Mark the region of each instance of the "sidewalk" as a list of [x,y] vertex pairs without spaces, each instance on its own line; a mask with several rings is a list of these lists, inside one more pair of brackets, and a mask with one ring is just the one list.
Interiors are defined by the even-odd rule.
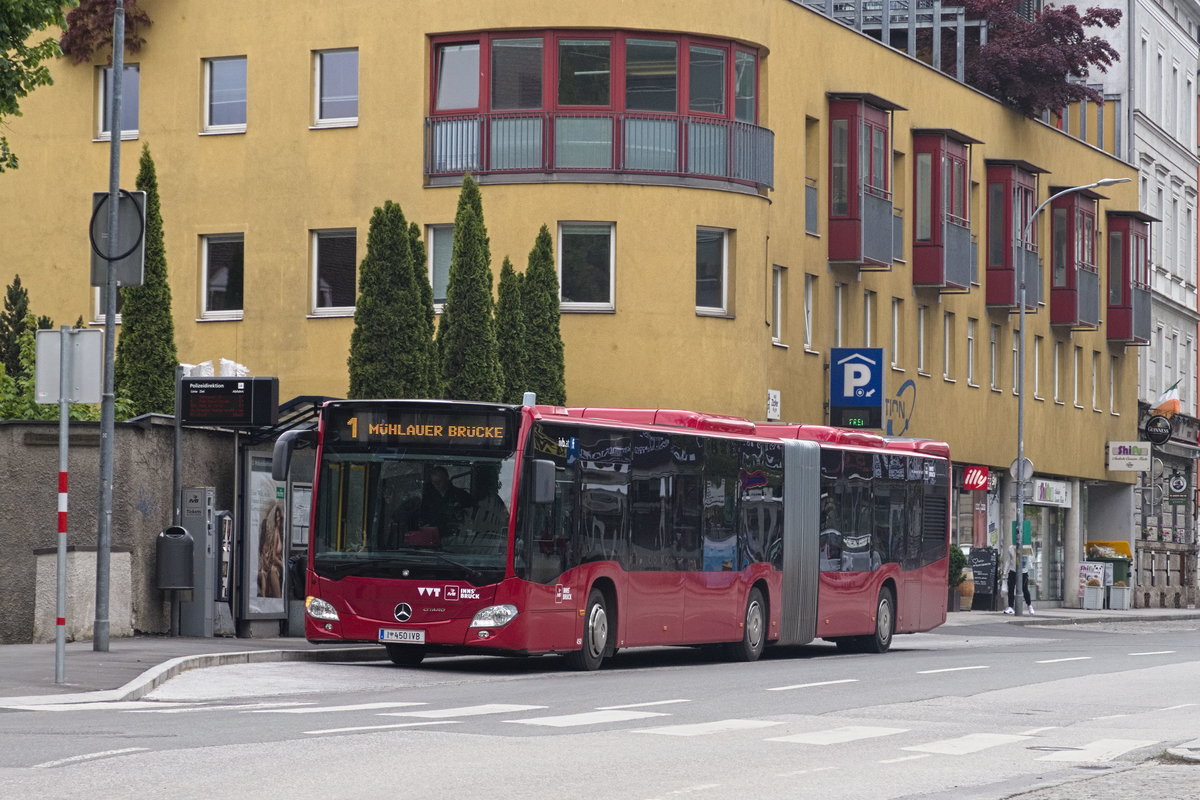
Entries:
[[[55,644],[0,644],[0,706],[38,705],[139,699],[174,676],[190,669],[251,662],[385,660],[384,650],[376,645],[316,646],[300,638],[204,638],[157,636],[138,636],[127,638],[111,638],[108,652],[95,652],[90,641],[67,643],[65,650],[66,683],[55,684]],[[961,611],[948,614],[947,628],[982,624],[1035,625],[1070,625],[1104,622],[1145,622],[1200,618],[1200,609],[1134,609],[1127,611],[1091,611],[1037,607],[1037,614],[1018,617],[990,611]],[[1195,751],[1200,760],[1200,739]]]

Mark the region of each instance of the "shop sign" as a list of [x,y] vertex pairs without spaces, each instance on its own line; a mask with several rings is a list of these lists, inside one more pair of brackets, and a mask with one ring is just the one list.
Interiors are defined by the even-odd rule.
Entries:
[[1032,504],[1066,507],[1072,507],[1070,486],[1068,482],[1034,478],[1033,482],[1031,497],[1026,501]]
[[1168,481],[1168,503],[1172,505],[1187,505],[1188,483],[1187,476],[1177,471],[1172,473]]
[[1108,442],[1106,445],[1107,469],[1113,471],[1150,471],[1152,464],[1152,447],[1145,442]]
[[1170,440],[1172,435],[1172,427],[1171,422],[1167,417],[1159,415],[1152,415],[1145,423],[1144,430],[1147,440],[1155,444],[1164,444]]
[[965,466],[963,472],[963,476],[962,489],[968,491],[986,491],[989,487],[989,468],[985,466]]

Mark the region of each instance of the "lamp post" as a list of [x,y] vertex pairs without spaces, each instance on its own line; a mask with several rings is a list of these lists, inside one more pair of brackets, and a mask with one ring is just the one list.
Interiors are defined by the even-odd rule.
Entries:
[[1027,461],[1024,454],[1024,416],[1026,327],[1025,323],[1026,303],[1026,257],[1025,244],[1029,239],[1034,224],[1040,212],[1054,200],[1068,194],[1131,181],[1131,178],[1104,178],[1092,183],[1066,188],[1052,195],[1035,208],[1024,226],[1020,246],[1021,254],[1018,277],[1019,284],[1018,311],[1018,370],[1017,403],[1018,416],[1017,427],[1017,456],[1014,466],[1016,485],[1014,500],[1015,509],[1014,556],[1012,568],[1017,578],[1010,602],[1016,616],[1023,615],[1023,587],[1025,580],[1020,567],[1021,559],[1019,544],[1023,534],[1024,518],[1024,488],[1026,481],[1032,477],[1032,463]]

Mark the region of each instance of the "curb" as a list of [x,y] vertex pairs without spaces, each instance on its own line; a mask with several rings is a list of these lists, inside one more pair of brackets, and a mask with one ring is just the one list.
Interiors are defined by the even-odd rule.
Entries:
[[53,695],[39,695],[23,697],[0,697],[0,706],[37,706],[139,700],[172,678],[189,670],[208,667],[254,663],[294,661],[376,661],[386,658],[377,646],[368,646],[321,650],[263,650],[191,655],[174,658],[149,669],[117,689],[92,691]]
[[1004,621],[1008,624],[1021,626],[1040,625],[1068,625],[1091,624],[1114,622],[1147,622],[1162,621],[1195,620],[1200,619],[1200,610],[1195,613],[1174,615],[1170,617],[1140,614],[1107,615],[1102,617],[1058,617],[1030,615],[1024,615],[1020,618],[1008,619]]
[[1170,748],[1165,752],[1175,758],[1196,763],[1200,763],[1200,738],[1174,748]]

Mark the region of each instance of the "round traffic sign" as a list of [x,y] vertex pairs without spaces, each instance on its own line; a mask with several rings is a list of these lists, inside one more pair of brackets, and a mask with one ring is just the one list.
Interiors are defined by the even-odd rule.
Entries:
[[[1027,457],[1020,459],[1014,459],[1010,466],[1009,472],[1014,479],[1026,482],[1032,479],[1034,469],[1032,461]],[[1021,466],[1020,473],[1018,473],[1018,461],[1021,461]]]

